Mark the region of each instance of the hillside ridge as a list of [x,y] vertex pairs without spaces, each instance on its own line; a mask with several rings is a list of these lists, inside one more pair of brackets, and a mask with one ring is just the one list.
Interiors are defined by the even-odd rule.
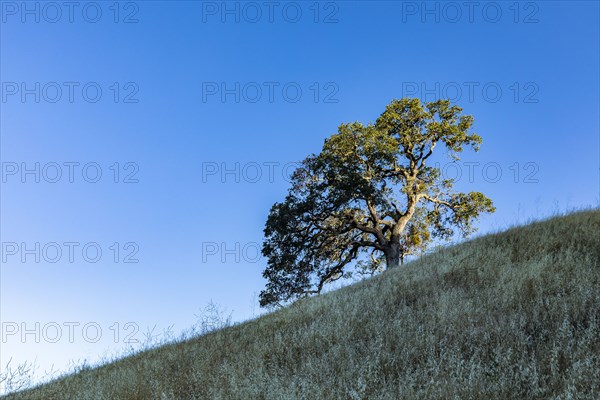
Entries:
[[512,228],[506,231],[483,236],[423,257],[399,268],[246,322],[182,342],[170,344],[40,386],[31,390],[1,397],[6,400],[69,399],[85,400],[212,399],[495,399],[598,398],[600,390],[600,210],[593,209]]

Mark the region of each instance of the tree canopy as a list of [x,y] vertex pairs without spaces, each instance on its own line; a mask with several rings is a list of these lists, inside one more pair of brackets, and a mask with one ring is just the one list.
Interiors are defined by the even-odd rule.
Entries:
[[458,193],[453,190],[454,181],[443,177],[439,168],[427,164],[435,149],[443,147],[453,160],[457,161],[465,146],[477,151],[483,139],[470,131],[474,121],[472,116],[462,114],[462,109],[446,100],[424,103],[412,97],[391,102],[375,122],[365,125],[359,122],[340,124],[337,133],[326,139],[321,153],[307,157],[293,173],[290,188],[283,202],[273,204],[266,222],[262,252],[269,264],[262,275],[268,280],[266,288],[260,293],[260,306],[270,306],[284,303],[309,294],[320,293],[325,285],[347,275],[354,270],[372,271],[399,266],[407,255],[426,248],[435,238],[448,239],[458,232],[465,236],[474,230],[473,222],[483,213],[495,212],[492,201],[480,192]]

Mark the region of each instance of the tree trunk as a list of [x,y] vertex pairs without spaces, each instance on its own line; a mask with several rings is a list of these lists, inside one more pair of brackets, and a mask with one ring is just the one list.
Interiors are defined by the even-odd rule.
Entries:
[[386,248],[384,252],[386,260],[386,269],[394,268],[400,266],[402,256],[401,252],[400,243],[390,243]]

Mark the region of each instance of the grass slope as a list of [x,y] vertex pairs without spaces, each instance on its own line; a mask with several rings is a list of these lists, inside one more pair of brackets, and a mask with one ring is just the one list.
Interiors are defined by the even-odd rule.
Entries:
[[6,396],[6,400],[39,399],[111,399],[143,400],[156,399],[476,399],[600,399],[600,210],[576,213],[482,237],[410,263],[406,268],[385,272],[379,276],[316,298],[306,299],[290,307],[246,323],[183,342],[165,346],[65,378],[23,393]]

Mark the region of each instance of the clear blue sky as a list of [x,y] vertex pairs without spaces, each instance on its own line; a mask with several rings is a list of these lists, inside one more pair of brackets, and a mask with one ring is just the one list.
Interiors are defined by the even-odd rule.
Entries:
[[[475,131],[485,139],[480,153],[466,153],[462,161],[480,163],[445,166],[449,159],[438,157],[450,177],[461,171],[458,189],[482,191],[496,202],[497,214],[480,220],[480,234],[569,208],[599,205],[599,2],[482,2],[470,9],[461,2],[283,2],[269,6],[261,2],[164,2],[158,1],[81,3],[76,7],[2,1],[0,40],[2,190],[1,195],[1,319],[3,326],[0,362],[36,359],[43,368],[64,368],[69,359],[96,359],[106,350],[123,349],[126,322],[159,330],[173,324],[176,332],[191,326],[197,312],[211,300],[232,311],[236,321],[253,316],[253,296],[263,288],[264,260],[255,257],[270,206],[284,197],[293,163],[318,150],[341,122],[375,120],[392,98],[411,96],[429,100],[449,96],[476,118]],[[103,330],[98,343],[92,344],[97,326]],[[68,324],[74,324],[70,344]],[[55,340],[58,325],[63,335]],[[33,331],[22,338],[23,328]]]

